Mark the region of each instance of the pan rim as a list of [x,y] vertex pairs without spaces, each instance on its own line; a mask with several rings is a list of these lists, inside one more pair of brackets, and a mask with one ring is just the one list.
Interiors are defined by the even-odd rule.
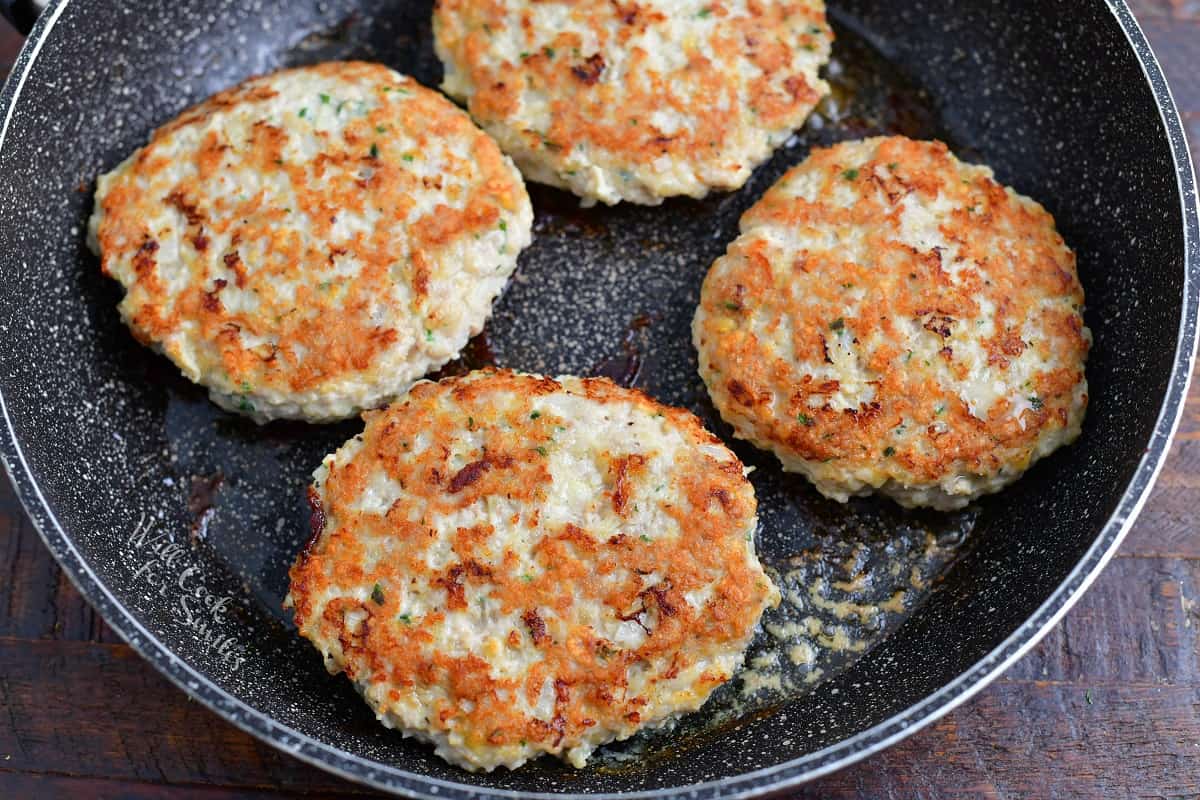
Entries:
[[[1164,463],[1183,412],[1197,348],[1197,302],[1200,297],[1200,223],[1198,219],[1196,178],[1179,113],[1158,61],[1125,0],[1104,0],[1137,58],[1154,97],[1173,158],[1183,224],[1184,276],[1181,317],[1170,380],[1150,441],[1113,514],[1067,577],[1029,618],[993,650],[953,680],[909,708],[856,735],[818,751],[770,767],[725,778],[687,786],[616,794],[534,793],[479,787],[463,782],[438,779],[368,760],[298,732],[233,696],[178,657],[151,632],[104,585],[55,516],[26,461],[2,392],[0,407],[5,429],[0,439],[0,459],[25,512],[49,550],[74,585],[126,643],[179,688],[231,723],[294,757],[348,779],[391,792],[425,798],[527,797],[532,798],[657,798],[683,795],[696,798],[743,797],[787,789],[855,763],[931,724],[978,693],[1024,655],[1069,611],[1109,562],[1136,520]],[[0,107],[6,109],[0,127],[0,153],[22,90],[43,45],[72,0],[56,0],[40,17],[0,94]]]

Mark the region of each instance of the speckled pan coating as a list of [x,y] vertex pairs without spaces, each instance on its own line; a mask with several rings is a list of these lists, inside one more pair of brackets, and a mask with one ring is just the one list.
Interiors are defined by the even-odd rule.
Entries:
[[[970,549],[905,625],[855,664],[770,714],[705,738],[705,711],[688,727],[645,744],[656,756],[578,773],[548,764],[469,778],[417,744],[384,735],[349,687],[330,677],[282,619],[287,567],[306,537],[302,490],[315,463],[359,428],[275,424],[262,429],[217,411],[167,363],[132,343],[114,311],[117,295],[84,248],[90,177],[116,164],[165,119],[220,88],[277,66],[349,56],[380,60],[433,86],[441,79],[429,40],[430,5],[393,2],[212,2],[201,6],[156,0],[135,4],[71,0],[53,9],[7,83],[0,120],[0,364],[0,453],[35,524],[74,582],[134,647],[195,698],[289,753],[361,781],[424,798],[604,793],[725,798],[783,788],[876,751],[961,703],[1033,644],[1093,579],[1129,528],[1160,465],[1182,406],[1194,342],[1200,246],[1193,180],[1181,127],[1144,39],[1121,2],[916,0],[901,5],[855,0],[830,5],[841,53],[865,35],[887,49],[889,81],[905,70],[926,87],[943,118],[933,126],[908,113],[876,120],[856,107],[828,115],[761,169],[743,192],[701,203],[671,201],[651,215],[638,208],[601,209],[584,217],[549,214],[551,197],[537,193],[541,232],[489,329],[498,361],[528,370],[585,373],[609,359],[629,360],[622,343],[639,313],[650,319],[627,336],[644,357],[638,384],[662,401],[691,407],[726,439],[705,401],[686,333],[704,271],[734,234],[737,216],[815,143],[884,131],[945,138],[959,154],[995,166],[999,180],[1046,201],[1077,252],[1096,342],[1088,366],[1094,391],[1086,430],[1075,446],[1039,464],[1021,483],[979,507]],[[770,569],[834,530],[939,525],[939,520],[856,500],[840,528],[829,505],[743,446],[734,447],[753,473],[761,519],[759,553]],[[195,568],[184,584],[232,598],[212,625],[232,643],[208,648],[186,623],[177,591],[162,595],[138,570],[163,560],[163,541],[174,541],[173,570]],[[219,471],[224,476],[204,538],[191,542],[186,504],[190,481]]]

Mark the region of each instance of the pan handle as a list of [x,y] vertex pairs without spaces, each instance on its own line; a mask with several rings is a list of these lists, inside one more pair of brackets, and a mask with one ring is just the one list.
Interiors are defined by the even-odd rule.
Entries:
[[6,19],[24,36],[28,36],[39,16],[49,3],[49,0],[0,0],[0,14]]

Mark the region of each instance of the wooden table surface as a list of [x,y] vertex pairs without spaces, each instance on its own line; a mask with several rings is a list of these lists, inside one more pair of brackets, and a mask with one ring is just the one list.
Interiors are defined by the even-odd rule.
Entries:
[[[1081,602],[1023,661],[961,708],[881,754],[804,787],[797,798],[1200,798],[1200,535],[1200,388],[1193,387],[1182,426],[1156,489],[1119,554]],[[62,575],[21,510],[6,480],[0,478],[0,797],[159,797],[198,798],[372,795],[371,791],[300,763],[234,728],[177,690],[119,640]],[[1165,68],[1197,153],[1200,142],[1200,0],[1133,0],[1133,6]],[[20,39],[7,26],[0,31],[0,75],[12,64]]]

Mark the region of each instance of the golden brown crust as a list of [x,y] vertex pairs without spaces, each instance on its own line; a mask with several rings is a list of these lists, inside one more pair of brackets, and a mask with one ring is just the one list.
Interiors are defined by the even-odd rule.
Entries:
[[[534,159],[569,185],[581,163],[592,162],[612,171],[616,194],[626,194],[622,181],[646,181],[651,187],[664,159],[692,167],[702,184],[727,187],[740,185],[750,168],[770,150],[766,145],[747,145],[748,128],[778,134],[797,128],[828,89],[815,75],[833,40],[822,3],[809,0],[698,3],[693,7],[653,2],[544,3],[520,4],[483,0],[437,0],[434,25],[440,53],[456,74],[447,76],[446,89],[466,100],[471,113],[523,165]],[[663,194],[679,194],[684,185],[664,184]],[[690,186],[684,194],[701,194]]]
[[[124,308],[138,340],[159,345],[182,366],[201,359],[224,391],[304,393],[336,385],[379,364],[383,351],[420,342],[419,334],[398,324],[400,319],[425,317],[426,329],[438,330],[438,310],[426,309],[432,270],[443,271],[441,254],[458,241],[493,232],[504,218],[528,202],[519,179],[493,142],[445,98],[377,64],[348,62],[323,64],[251,80],[213,96],[160,128],[98,198],[101,220],[96,236],[106,274],[116,274],[115,265],[133,260]],[[314,116],[341,103],[324,92],[281,107],[276,87],[296,80],[331,80],[367,95],[367,100],[337,109],[337,124],[318,129]],[[253,171],[261,188],[220,196],[222,178]],[[421,154],[445,148],[446,170],[434,177],[422,170]],[[421,210],[412,198],[432,195],[450,176],[461,180],[443,200]],[[250,119],[261,117],[235,134],[222,127],[226,118]],[[412,288],[407,308],[392,292],[398,281]],[[160,225],[171,209],[184,232]],[[342,232],[345,220],[365,222],[356,234]],[[395,304],[381,324],[378,304]],[[181,270],[188,274],[184,282],[163,277]],[[160,242],[178,238],[178,248],[160,248]]]
[[[988,170],[959,164],[945,145],[896,137],[818,150],[782,178],[742,219],[743,234],[713,268],[705,283],[695,329],[704,375],[723,413],[738,425],[741,434],[788,456],[849,471],[866,469],[876,487],[889,479],[908,486],[936,483],[955,473],[989,475],[1026,467],[1049,431],[1078,428],[1086,386],[1083,367],[1091,340],[1080,315],[1084,299],[1074,260],[1044,208],[998,185]],[[837,345],[848,349],[861,380],[849,405],[833,399],[847,389],[830,354]],[[971,384],[998,380],[1007,387],[985,410],[972,409]],[[912,208],[935,209],[936,230],[920,230]],[[930,242],[940,239],[952,247],[913,247],[913,231]]]
[[[715,443],[694,416],[598,378],[562,383],[504,370],[415,385],[403,402],[368,416],[361,447],[349,461],[336,460],[319,490],[329,521],[315,547],[301,554],[290,574],[297,627],[315,641],[340,641],[342,668],[356,681],[389,684],[397,702],[410,693],[436,688],[446,694],[427,712],[431,729],[466,736],[466,747],[525,744],[551,753],[570,748],[596,726],[622,732],[661,714],[654,689],[716,650],[741,649],[773,591],[745,540],[754,523],[755,499],[737,461],[722,448],[722,460],[702,449]],[[561,446],[573,423],[537,400],[570,391],[598,404],[632,404],[634,411],[682,434],[689,444],[676,452],[660,511],[679,525],[678,537],[589,530],[581,524],[547,522],[541,511],[553,486],[570,476],[552,473],[547,451]],[[451,654],[432,647],[448,614],[461,612],[482,595],[507,627],[491,632],[509,652],[536,649],[538,657],[521,676],[504,678],[478,652]],[[636,482],[662,452],[597,452],[597,469],[608,475],[609,501],[618,515],[627,516],[633,503],[647,503],[647,487]],[[429,549],[439,546],[434,520],[463,512],[489,497],[521,510],[517,517],[461,527],[450,536],[451,558],[436,571],[427,564]],[[602,619],[631,620],[649,632],[639,647],[624,648],[598,634],[587,613],[595,605]],[[378,469],[404,490],[384,514],[368,514],[358,509]],[[439,587],[445,599],[426,608],[427,613],[396,622],[403,587]],[[518,692],[533,706],[548,680],[555,686],[554,713],[547,721],[524,712],[510,698]],[[689,691],[703,695],[729,675],[709,669]],[[629,691],[633,665],[648,671],[650,683],[638,693]],[[708,602],[693,608],[685,595],[711,587]],[[350,631],[345,620],[350,612],[366,614],[368,623]],[[469,453],[462,452],[461,439],[469,430],[479,437]],[[382,587],[378,597],[361,600],[363,587]],[[518,529],[519,538],[500,536],[509,526]],[[423,449],[410,455],[419,438]],[[389,557],[373,559],[384,548]]]

